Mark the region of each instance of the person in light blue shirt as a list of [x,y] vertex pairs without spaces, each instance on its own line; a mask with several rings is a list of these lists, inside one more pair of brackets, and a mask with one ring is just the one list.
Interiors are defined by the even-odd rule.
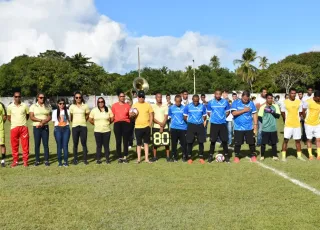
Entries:
[[181,104],[182,100],[181,96],[176,94],[175,99],[175,104],[170,106],[169,108],[168,115],[171,119],[170,127],[171,139],[171,143],[172,147],[171,149],[173,160],[176,162],[178,159],[177,149],[177,145],[178,141],[180,142],[182,150],[182,158],[183,162],[187,162],[187,146],[186,142],[187,124],[185,120],[184,119],[184,110],[185,106]]
[[255,134],[257,130],[258,119],[257,116],[257,111],[255,106],[252,101],[250,101],[250,91],[244,91],[241,100],[237,100],[233,102],[231,108],[231,112],[234,117],[234,132],[235,148],[234,146],[235,155],[234,162],[239,164],[240,159],[239,157],[241,146],[244,142],[245,139],[248,146],[249,144],[251,161],[256,163],[255,138]]
[[192,101],[194,101],[192,103],[187,105],[184,109],[184,118],[187,122],[188,123],[187,128],[187,141],[188,163],[191,164],[193,162],[191,158],[193,144],[196,137],[197,138],[199,145],[199,151],[200,163],[203,164],[205,163],[203,154],[204,150],[204,143],[206,140],[205,134],[205,130],[206,112],[206,108],[203,104],[199,104],[199,96],[197,95],[193,95]]
[[222,142],[223,149],[226,163],[227,162],[229,162],[228,147],[228,131],[226,117],[229,115],[230,111],[230,106],[227,100],[223,99],[222,96],[222,91],[218,89],[218,90],[215,91],[215,98],[208,102],[207,109],[208,114],[210,114],[210,140],[211,140],[209,156],[208,161],[210,164],[213,160],[213,156],[215,148],[215,145],[219,137]]

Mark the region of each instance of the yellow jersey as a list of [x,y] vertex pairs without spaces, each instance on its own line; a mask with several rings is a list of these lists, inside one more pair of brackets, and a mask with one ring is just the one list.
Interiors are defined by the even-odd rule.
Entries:
[[86,123],[86,114],[89,114],[90,110],[88,106],[88,105],[83,103],[83,104],[80,105],[82,106],[78,106],[74,104],[71,105],[69,109],[70,113],[73,117],[72,122],[72,127],[83,126],[87,126]]
[[285,114],[285,127],[292,128],[299,128],[300,126],[300,114],[298,113],[302,112],[302,103],[299,99],[295,99],[294,101],[289,100],[291,99],[286,99],[283,103],[281,107],[281,112],[284,112]]
[[8,107],[7,111],[7,115],[11,116],[11,129],[15,128],[19,126],[27,126],[27,122],[26,115],[30,114],[29,113],[29,109],[28,107],[25,103],[21,103],[18,105],[11,103]]
[[136,102],[132,107],[132,108],[136,108],[138,111],[138,115],[135,121],[135,128],[144,128],[149,126],[150,124],[150,113],[152,113],[154,112],[152,106],[148,103],[146,102],[142,103]]
[[[152,106],[154,113],[154,119],[155,119],[160,122],[163,122],[164,120],[165,115],[168,115],[168,106],[164,104],[160,105],[160,106],[156,104],[153,104]],[[154,128],[160,128],[160,125],[155,123],[153,125]],[[168,128],[168,127],[166,123],[164,128]]]
[[[37,103],[30,106],[29,112],[33,112],[35,118],[43,120],[47,119],[50,114],[51,114],[52,110],[50,106],[48,106],[42,105],[42,106],[38,104],[38,101]],[[40,124],[40,122],[33,122],[33,126],[36,126]]]
[[95,107],[90,113],[89,117],[93,119],[94,121],[94,132],[104,133],[109,132],[111,131],[110,126],[110,118],[113,118],[114,116],[112,110],[108,108],[108,112],[104,111],[100,111],[99,108]]
[[306,111],[305,125],[306,124],[311,126],[315,126],[320,125],[320,103],[315,102],[312,97],[311,99],[306,100],[303,105],[303,109],[307,110]]

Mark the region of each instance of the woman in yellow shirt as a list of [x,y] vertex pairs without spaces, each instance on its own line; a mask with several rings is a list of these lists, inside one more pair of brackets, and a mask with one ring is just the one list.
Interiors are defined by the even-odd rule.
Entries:
[[38,166],[40,163],[40,149],[41,139],[44,147],[44,154],[45,166],[50,166],[49,159],[49,148],[48,144],[49,138],[49,129],[48,122],[51,121],[51,114],[52,110],[49,104],[46,103],[46,99],[44,94],[39,92],[36,98],[36,103],[31,106],[29,110],[30,119],[33,121],[33,128],[35,147],[35,158],[36,158],[34,166]]
[[87,157],[87,135],[88,131],[87,128],[87,124],[86,124],[88,119],[90,110],[88,106],[85,102],[81,93],[77,91],[74,95],[74,99],[73,103],[70,107],[69,109],[70,113],[70,118],[72,123],[72,127],[73,149],[73,156],[74,154],[73,164],[76,165],[78,164],[78,147],[79,139],[80,139],[83,150],[83,156],[84,164],[86,165],[88,164]]
[[113,122],[114,116],[111,109],[110,109],[106,106],[104,98],[100,97],[99,97],[97,101],[97,107],[92,110],[89,116],[89,122],[96,127],[94,127],[94,132],[96,143],[96,162],[97,164],[101,164],[101,157],[102,147],[103,145],[105,151],[106,163],[109,164],[111,163],[109,157],[110,154],[109,145],[111,133],[110,124]]

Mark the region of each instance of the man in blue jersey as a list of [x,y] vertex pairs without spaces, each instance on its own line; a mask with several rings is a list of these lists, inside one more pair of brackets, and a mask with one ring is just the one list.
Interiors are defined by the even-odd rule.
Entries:
[[192,149],[195,138],[197,138],[199,145],[199,151],[200,163],[203,164],[205,163],[203,154],[204,150],[204,142],[206,141],[205,132],[206,111],[206,107],[202,104],[199,104],[199,96],[197,95],[193,95],[192,101],[194,101],[192,103],[187,105],[184,109],[184,118],[187,122],[187,136],[186,134],[187,141],[188,163],[191,164],[193,163],[192,158],[191,160]]
[[235,145],[234,149],[235,155],[234,162],[239,164],[240,158],[240,152],[241,146],[244,142],[244,138],[249,146],[250,150],[250,157],[252,162],[256,162],[255,143],[255,134],[257,130],[258,121],[256,108],[254,104],[250,99],[250,91],[243,91],[241,100],[237,100],[233,102],[231,108],[231,112],[234,117],[234,137]]
[[210,164],[213,160],[213,156],[215,148],[215,145],[217,141],[218,137],[219,137],[222,143],[224,156],[225,156],[225,161],[229,163],[228,146],[228,131],[226,119],[230,112],[230,106],[228,101],[222,98],[222,94],[221,90],[216,90],[215,93],[215,98],[209,101],[208,105],[207,106],[207,111],[209,115],[210,113],[210,138],[211,142],[209,156],[208,161]]
[[170,128],[172,149],[171,149],[173,161],[177,162],[178,158],[177,149],[177,145],[178,141],[180,142],[182,151],[182,158],[183,162],[187,162],[187,146],[186,142],[187,124],[185,120],[184,119],[184,114],[183,116],[185,106],[181,104],[182,100],[181,96],[176,94],[175,99],[175,104],[170,106],[169,109],[168,115],[171,119]]

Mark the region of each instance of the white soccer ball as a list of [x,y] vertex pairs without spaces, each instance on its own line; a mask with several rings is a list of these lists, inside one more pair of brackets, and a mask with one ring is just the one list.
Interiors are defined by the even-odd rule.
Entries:
[[215,157],[216,161],[217,162],[219,163],[224,162],[225,158],[223,154],[217,154],[216,159]]
[[136,114],[134,115],[137,116],[139,112],[138,111],[136,108],[132,108],[128,111],[131,113],[132,113]]

